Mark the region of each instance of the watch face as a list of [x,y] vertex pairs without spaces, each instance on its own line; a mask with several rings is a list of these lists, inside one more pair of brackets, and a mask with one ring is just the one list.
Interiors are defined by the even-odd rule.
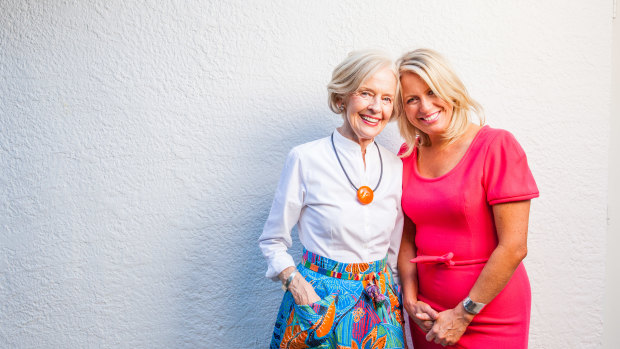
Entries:
[[463,303],[465,310],[470,313],[473,313],[474,309],[473,308],[473,303],[470,299],[466,299]]
[[466,311],[471,314],[478,314],[482,309],[485,305],[481,303],[477,303],[472,300],[468,297],[463,301],[463,305]]

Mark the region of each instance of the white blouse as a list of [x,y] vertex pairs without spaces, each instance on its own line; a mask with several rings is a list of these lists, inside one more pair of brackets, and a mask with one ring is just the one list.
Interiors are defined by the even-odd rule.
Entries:
[[[276,280],[279,273],[290,266],[295,266],[294,260],[286,250],[292,246],[291,230],[297,224],[300,241],[307,250],[336,261],[346,263],[359,263],[380,260],[388,254],[388,262],[398,280],[396,264],[403,226],[403,215],[401,207],[402,179],[402,162],[396,155],[379,144],[383,161],[383,174],[381,182],[370,205],[363,205],[358,201],[356,192],[347,179],[334,153],[330,136],[294,147],[288,155],[263,232],[259,239],[259,245],[268,263],[267,277]],[[366,169],[362,157],[360,145],[344,137],[336,130],[334,134],[334,143],[343,166],[356,187],[367,186],[374,189],[380,177],[381,165],[374,141],[366,147]]]

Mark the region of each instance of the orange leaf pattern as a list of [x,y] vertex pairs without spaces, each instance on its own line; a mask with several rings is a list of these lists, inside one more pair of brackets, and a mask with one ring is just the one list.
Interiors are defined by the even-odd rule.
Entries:
[[366,272],[369,268],[369,263],[351,263],[346,266],[345,270],[349,273],[360,274]]
[[[317,264],[310,267],[298,266],[299,273],[313,285],[321,300],[310,305],[296,305],[290,292],[285,293],[275,325],[270,348],[275,349],[317,348],[334,349],[386,349],[407,348],[403,336],[403,319],[399,288],[393,281],[390,269],[385,267],[385,260],[369,263],[345,264],[332,261],[305,251],[304,258]],[[358,280],[339,279],[338,274],[321,274],[315,270],[330,269],[335,273],[350,273],[361,274],[365,278]],[[367,285],[373,288],[366,289]]]

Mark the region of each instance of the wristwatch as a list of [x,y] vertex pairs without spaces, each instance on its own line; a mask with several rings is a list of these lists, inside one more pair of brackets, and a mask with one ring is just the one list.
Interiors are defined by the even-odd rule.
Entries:
[[479,313],[484,307],[487,304],[480,303],[473,301],[469,296],[464,299],[462,303],[466,312],[471,313],[469,314],[475,315]]

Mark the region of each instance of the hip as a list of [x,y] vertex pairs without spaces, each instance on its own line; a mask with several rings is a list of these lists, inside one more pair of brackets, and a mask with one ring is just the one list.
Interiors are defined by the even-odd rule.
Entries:
[[[436,264],[418,264],[419,299],[426,302],[438,311],[442,311],[454,307],[467,296],[486,264],[477,264],[448,267]],[[529,315],[531,300],[531,290],[528,276],[523,263],[520,263],[504,288],[483,310],[475,319],[475,321],[483,321],[487,315],[495,316],[503,314],[509,317],[514,315],[520,318],[519,314],[524,314],[526,308]]]

